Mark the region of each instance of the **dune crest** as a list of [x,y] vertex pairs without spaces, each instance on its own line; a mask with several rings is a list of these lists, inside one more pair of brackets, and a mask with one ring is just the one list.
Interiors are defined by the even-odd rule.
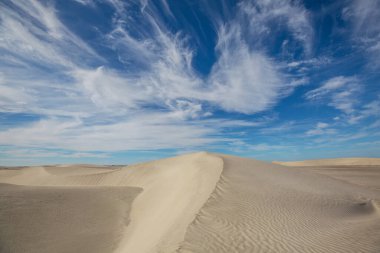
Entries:
[[220,177],[223,167],[223,160],[219,157],[210,155],[206,153],[197,153],[157,161],[139,165],[129,168],[131,173],[129,177],[131,181],[127,180],[129,186],[143,187],[144,191],[138,196],[133,204],[133,209],[131,213],[131,223],[127,229],[125,238],[116,252],[173,252],[178,248],[179,244],[184,238],[187,227],[192,222],[196,215],[212,193]]

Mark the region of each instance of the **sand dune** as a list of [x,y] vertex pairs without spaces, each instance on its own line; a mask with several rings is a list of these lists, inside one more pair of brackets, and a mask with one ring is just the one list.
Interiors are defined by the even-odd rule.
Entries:
[[[17,169],[6,169],[0,170],[0,183],[28,186],[44,186],[56,191],[64,190],[80,186],[87,190],[89,186],[96,187],[109,187],[122,186],[142,188],[142,192],[136,197],[132,204],[133,207],[129,214],[130,220],[129,225],[125,226],[114,252],[173,252],[184,238],[186,229],[213,191],[223,169],[223,163],[221,158],[203,153],[193,154],[120,168],[108,167],[77,166],[47,167],[32,167]],[[12,226],[13,221],[9,212],[4,212],[0,210],[0,214],[5,225],[0,229]],[[12,202],[8,197],[3,204],[15,209],[19,203],[24,203],[24,197],[17,202]],[[33,198],[46,199],[47,197],[39,191]],[[9,244],[10,252],[16,252],[15,244]],[[81,198],[81,205],[87,206],[87,198]],[[53,216],[59,209],[49,209]],[[40,249],[37,242],[34,253]],[[81,212],[85,208],[78,207],[77,212]],[[43,209],[47,200],[40,203]],[[43,238],[45,234],[41,234],[41,240],[48,240]],[[60,235],[54,235],[56,241]],[[25,196],[25,204],[29,201]],[[27,215],[27,211],[19,215]],[[105,218],[108,212],[104,212]],[[57,224],[61,223],[58,218]],[[68,252],[78,252],[76,251],[64,251]]]
[[202,152],[125,167],[77,166],[60,166],[32,167],[16,169],[0,169],[0,224],[0,252],[130,252],[134,253],[167,252],[362,252],[380,252],[380,192],[363,178],[361,184],[324,174],[306,167],[289,167],[236,157]]
[[305,161],[287,162],[275,162],[275,163],[287,166],[294,167],[303,167],[303,170],[310,170],[317,173],[329,176],[336,179],[348,182],[352,184],[358,185],[374,189],[380,190],[380,158],[341,158],[339,159],[309,160]]
[[307,171],[295,168],[290,168],[248,159],[226,156],[222,156],[225,164],[221,179],[206,205],[202,208],[194,222],[189,226],[185,240],[181,245],[179,252],[378,252],[380,248],[380,216],[378,208],[380,193],[376,192]]
[[332,159],[326,159],[312,160],[298,161],[284,162],[276,161],[272,163],[283,165],[286,166],[380,166],[380,158],[336,158]]

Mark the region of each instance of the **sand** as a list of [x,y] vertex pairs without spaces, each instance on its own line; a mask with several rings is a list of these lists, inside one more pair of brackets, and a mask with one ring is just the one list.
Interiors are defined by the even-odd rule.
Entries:
[[134,253],[167,252],[370,252],[380,252],[380,191],[373,178],[380,175],[380,166],[356,163],[335,165],[291,167],[231,156],[201,152],[151,162],[123,167],[92,166],[88,165],[27,167],[14,169],[0,169],[0,252],[130,252]]
[[286,166],[294,166],[298,167],[313,166],[380,166],[380,158],[366,158],[360,157],[358,158],[346,158],[324,159],[314,160],[294,161],[286,162],[276,161],[272,163],[283,165]]
[[25,253],[53,252],[57,253],[72,252],[92,252],[103,253],[114,252],[125,227],[129,222],[129,215],[132,201],[139,192],[140,188],[122,187],[54,187],[32,186],[23,186],[4,184],[0,184],[0,252]]
[[229,156],[222,156],[224,161],[224,168],[221,179],[206,205],[202,208],[195,221],[189,226],[185,240],[181,245],[180,252],[379,252],[380,246],[380,221],[379,206],[380,192],[374,191],[297,168],[290,168],[263,162]]
[[291,167],[298,167],[304,170],[310,170],[314,172],[332,177],[336,179],[348,182],[352,184],[370,188],[380,190],[380,158],[340,158],[338,159],[308,160],[304,161],[286,162],[274,162],[274,163],[283,165]]
[[[68,212],[74,217],[74,213],[87,213],[85,209],[97,213],[92,219],[108,219],[110,214],[107,210],[108,206],[118,210],[124,208],[125,213],[117,212],[114,222],[115,226],[113,234],[104,237],[105,244],[111,243],[109,236],[117,237],[107,249],[113,248],[113,252],[172,252],[176,250],[183,239],[187,228],[215,188],[223,168],[223,163],[221,158],[204,152],[119,168],[83,165],[64,166],[30,167],[15,169],[0,169],[0,183],[19,185],[23,187],[44,187],[45,190],[39,190],[30,196],[23,195],[15,200],[11,198],[12,194],[8,192],[1,204],[8,207],[0,210],[1,223],[0,234],[7,234],[7,238],[0,241],[6,241],[6,252],[95,252],[91,250],[76,251],[68,249],[79,249],[81,245],[65,249],[66,244],[53,244],[61,239],[63,233],[72,234],[72,229],[67,226],[63,227],[60,233],[49,233],[67,221],[69,217],[62,218],[58,213],[69,202]],[[10,210],[16,210],[21,206],[27,210],[20,211],[17,219],[33,219],[38,214],[39,210],[47,207],[46,213],[53,217],[48,221],[38,225],[35,229],[48,231],[38,234],[34,234],[34,230],[27,229],[39,222],[32,221],[23,227],[21,223],[9,235],[6,231],[14,226],[14,219]],[[114,197],[112,192],[107,192],[105,187],[124,187],[127,195],[136,196],[136,189],[141,190],[132,203],[128,201],[123,205],[131,205],[132,209],[128,212],[128,207],[123,207],[121,203],[110,203]],[[19,235],[25,238],[32,238],[27,245],[31,250],[25,251],[19,250]],[[55,197],[50,195],[49,190],[58,195],[63,195],[68,197],[51,207],[47,204]],[[102,227],[95,224],[92,229],[80,232],[87,236],[102,233]],[[129,223],[124,225],[121,232],[118,224],[119,220],[124,219],[128,217]],[[81,244],[78,240],[62,238],[69,244]],[[78,198],[69,191],[74,187],[77,194],[82,190],[89,192],[78,194]],[[53,240],[49,248],[40,245],[49,240]],[[96,238],[92,248],[96,248],[102,238]],[[98,192],[103,192],[104,198],[97,199]],[[97,193],[90,193],[87,189],[96,189]],[[49,223],[55,223],[54,227],[50,227]],[[76,218],[69,222],[75,223]]]

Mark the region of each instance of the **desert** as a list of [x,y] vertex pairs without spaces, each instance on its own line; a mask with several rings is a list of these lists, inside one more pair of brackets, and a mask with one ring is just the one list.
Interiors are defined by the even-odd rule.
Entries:
[[149,162],[119,167],[82,165],[46,166],[15,168],[1,168],[0,173],[0,252],[63,252],[119,252],[164,253],[181,252],[375,252],[380,250],[380,182],[372,179],[380,176],[380,159],[345,159],[320,162],[311,161],[285,166],[241,157],[212,153],[200,152]]

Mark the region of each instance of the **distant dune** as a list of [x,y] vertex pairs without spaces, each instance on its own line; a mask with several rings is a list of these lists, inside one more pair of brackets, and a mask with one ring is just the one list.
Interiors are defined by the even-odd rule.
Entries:
[[286,166],[302,168],[306,170],[312,171],[316,173],[326,175],[333,178],[351,183],[357,185],[374,189],[380,190],[380,158],[339,158],[335,159],[309,160],[304,161],[284,162],[274,162],[274,163]]
[[298,161],[284,162],[276,161],[272,163],[283,165],[286,166],[354,166],[352,165],[359,166],[380,166],[380,158],[336,158],[334,159],[328,159],[312,160]]
[[[342,159],[313,161],[327,166],[323,172],[311,168],[290,167],[237,157],[202,152],[124,167],[108,167],[84,165],[27,167],[16,169],[0,169],[0,253],[37,252],[41,253],[62,252],[143,253],[200,252],[204,253],[241,252],[380,252],[380,192],[369,179],[380,175],[380,166],[372,159],[345,159],[344,169],[351,169],[350,174],[343,179],[336,176],[341,171],[331,170],[331,166],[343,166]],[[361,174],[357,166],[359,160],[368,162],[364,166],[371,166],[371,172],[365,171]],[[361,177],[363,173],[370,173],[371,177]]]

